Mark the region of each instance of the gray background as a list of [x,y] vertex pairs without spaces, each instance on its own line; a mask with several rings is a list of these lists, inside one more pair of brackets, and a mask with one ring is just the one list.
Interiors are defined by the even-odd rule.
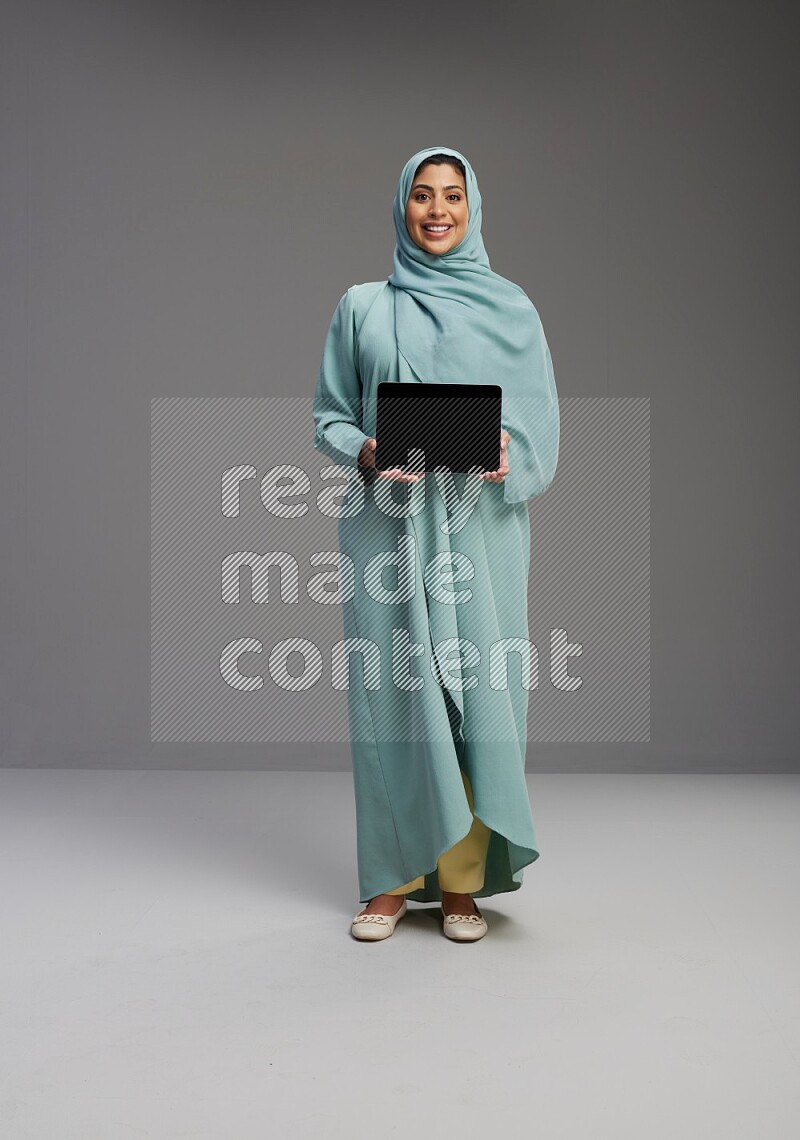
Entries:
[[561,396],[650,396],[652,419],[652,701],[650,743],[529,745],[531,771],[797,771],[794,707],[797,555],[796,523],[798,175],[794,13],[789,4],[558,3],[400,7],[387,4],[299,5],[293,12],[223,3],[4,5],[2,64],[3,368],[2,763],[11,767],[347,767],[347,745],[151,744],[149,737],[150,399],[155,396],[312,394],[324,335],[336,302],[349,284],[388,276],[394,240],[390,205],[403,162],[422,146],[453,145],[473,161],[484,198],[484,238],[494,269],[522,285],[543,316]]

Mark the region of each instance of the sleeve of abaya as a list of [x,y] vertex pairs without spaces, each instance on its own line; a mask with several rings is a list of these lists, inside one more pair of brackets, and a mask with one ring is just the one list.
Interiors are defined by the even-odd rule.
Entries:
[[370,437],[362,431],[362,388],[355,361],[355,334],[352,290],[349,289],[340,299],[331,321],[324,346],[312,412],[316,430],[313,446],[340,465],[355,466],[363,444]]
[[553,480],[558,460],[560,429],[560,414],[551,353],[537,312],[535,317],[539,331],[535,359],[524,393],[508,394],[504,391],[502,425],[509,433],[508,455],[509,473],[504,482],[504,500],[509,503],[524,502],[544,492]]

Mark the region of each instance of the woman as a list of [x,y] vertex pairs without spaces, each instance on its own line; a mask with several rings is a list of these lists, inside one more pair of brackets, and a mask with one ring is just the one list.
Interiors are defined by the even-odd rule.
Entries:
[[[553,479],[558,458],[559,412],[551,357],[537,312],[522,289],[491,270],[481,234],[481,198],[474,171],[464,156],[448,147],[424,148],[405,163],[392,207],[397,240],[393,273],[387,280],[351,286],[340,300],[328,330],[314,402],[315,447],[351,471],[338,528],[340,551],[353,562],[353,589],[343,606],[345,640],[356,649],[349,654],[348,704],[355,793],[361,910],[353,919],[350,932],[362,941],[386,938],[406,912],[406,900],[441,902],[444,934],[456,941],[476,941],[488,927],[473,898],[517,890],[538,852],[524,772],[529,674],[527,605],[530,535],[527,501],[545,490]],[[431,472],[375,470],[376,389],[379,382],[499,383],[502,389],[502,428],[496,472],[451,473],[451,490]],[[396,588],[374,570],[376,554],[396,567]],[[433,571],[449,568],[451,589],[444,589]],[[456,664],[450,651],[457,644],[465,659]]]

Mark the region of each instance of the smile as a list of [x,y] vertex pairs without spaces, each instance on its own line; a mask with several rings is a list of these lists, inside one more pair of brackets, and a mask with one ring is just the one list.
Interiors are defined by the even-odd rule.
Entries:
[[433,234],[440,234],[445,233],[452,227],[449,225],[422,225],[426,232]]

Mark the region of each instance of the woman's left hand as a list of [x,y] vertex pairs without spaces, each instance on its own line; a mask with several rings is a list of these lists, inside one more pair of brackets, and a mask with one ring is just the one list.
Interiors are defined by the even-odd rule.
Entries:
[[509,471],[509,467],[507,453],[507,446],[510,440],[510,435],[505,429],[501,429],[501,461],[500,466],[496,471],[488,472],[484,472],[480,478],[489,482],[502,483]]

